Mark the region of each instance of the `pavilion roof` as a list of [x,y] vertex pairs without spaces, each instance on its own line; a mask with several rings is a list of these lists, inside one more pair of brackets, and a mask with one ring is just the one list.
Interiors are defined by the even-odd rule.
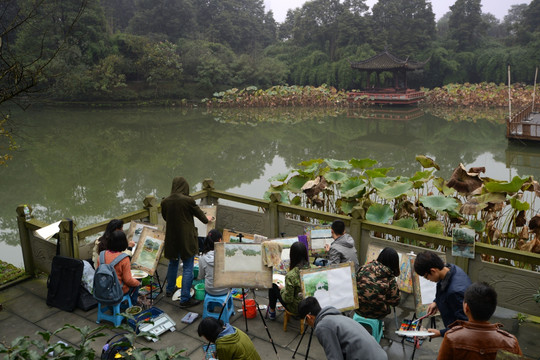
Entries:
[[415,70],[422,69],[429,60],[429,58],[423,62],[415,62],[409,61],[409,56],[404,60],[399,59],[386,50],[368,59],[362,61],[354,62],[350,62],[352,68],[362,70],[380,71],[393,70],[402,70],[411,71]]

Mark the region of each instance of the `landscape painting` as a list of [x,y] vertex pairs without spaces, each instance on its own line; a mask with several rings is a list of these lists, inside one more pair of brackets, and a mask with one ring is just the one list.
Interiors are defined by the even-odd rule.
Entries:
[[137,248],[133,255],[131,262],[132,262],[132,268],[146,271],[149,275],[154,275],[163,250],[165,235],[163,232],[145,227],[141,234]]

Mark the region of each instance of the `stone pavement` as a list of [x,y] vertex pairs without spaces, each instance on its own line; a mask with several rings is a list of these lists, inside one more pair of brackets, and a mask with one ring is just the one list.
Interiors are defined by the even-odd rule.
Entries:
[[[0,315],[0,341],[7,344],[19,336],[28,335],[35,339],[40,338],[37,332],[47,330],[52,332],[67,323],[78,327],[87,326],[91,328],[97,327],[96,320],[96,309],[85,312],[78,309],[71,313],[47,306],[45,302],[47,291],[45,275],[6,289],[0,292],[0,303],[4,305]],[[158,349],[173,346],[177,349],[187,349],[186,356],[196,360],[204,359],[202,348],[204,343],[197,333],[200,317],[192,324],[185,324],[180,321],[188,311],[198,312],[202,317],[202,304],[189,309],[180,309],[177,303],[161,294],[155,301],[155,305],[169,315],[177,323],[175,332],[167,332],[161,335],[159,341],[155,343],[141,338],[138,345]],[[247,320],[248,334],[252,339],[262,359],[291,359],[301,337],[299,333],[299,320],[290,320],[287,332],[283,332],[283,313],[278,311],[277,321],[265,321],[277,350],[276,355],[260,317]],[[518,326],[514,312],[504,309],[498,309],[494,321],[502,322],[506,329],[517,336],[524,354],[533,359],[540,359],[540,324],[526,322]],[[384,321],[385,330],[381,345],[387,351],[389,360],[398,359],[411,359],[413,348],[410,342],[401,343],[401,338],[394,333],[396,327],[394,315],[390,314]],[[414,358],[419,360],[428,359],[436,359],[438,350],[442,340],[438,338],[431,341],[425,341],[416,352]],[[402,304],[397,308],[397,319],[410,318],[413,314],[413,298],[408,294],[403,294]],[[75,330],[69,329],[54,336],[54,341],[61,340],[74,344],[78,343],[80,336]],[[325,359],[324,351],[314,336],[309,351],[309,359]],[[241,302],[235,300],[236,313],[230,323],[246,332],[246,323],[240,312]],[[112,328],[105,331],[106,336],[98,339],[91,345],[99,355],[104,342],[120,330]],[[307,331],[299,348],[296,359],[304,359],[311,329]],[[256,291],[256,300],[261,304],[267,304],[267,291]],[[165,279],[166,266],[159,264],[160,278]],[[443,326],[439,317],[438,326]]]

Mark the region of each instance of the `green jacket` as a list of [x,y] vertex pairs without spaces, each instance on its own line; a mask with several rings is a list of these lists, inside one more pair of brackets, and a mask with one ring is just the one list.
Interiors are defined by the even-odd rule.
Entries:
[[233,327],[235,331],[234,333],[220,337],[216,341],[216,355],[219,360],[261,360],[261,359],[254,346],[250,338],[243,332],[237,328]]
[[171,194],[161,202],[161,212],[163,217],[166,222],[166,228],[164,254],[165,258],[170,259],[176,259],[179,257],[183,260],[187,259],[199,253],[198,245],[197,230],[195,226],[193,217],[195,216],[204,223],[208,223],[208,219],[202,210],[196,204],[194,199],[189,196],[189,186],[186,180],[182,177],[177,177],[173,179]]
[[[296,316],[298,313],[298,305],[303,298],[298,294],[302,294],[302,290],[300,278],[300,269],[297,267],[295,267],[286,274],[285,279],[285,284],[281,291],[281,296],[285,304],[283,304],[287,309],[291,313]],[[308,264],[305,268],[309,268]]]
[[367,318],[382,318],[391,312],[391,306],[397,306],[400,302],[400,293],[395,276],[390,268],[375,260],[363,265],[358,271],[356,275],[359,308],[356,309],[356,313]]

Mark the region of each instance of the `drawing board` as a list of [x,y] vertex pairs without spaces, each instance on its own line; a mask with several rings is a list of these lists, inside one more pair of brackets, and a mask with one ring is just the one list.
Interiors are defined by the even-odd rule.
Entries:
[[127,238],[128,242],[131,241],[135,242],[135,245],[132,250],[134,254],[136,250],[137,245],[143,230],[145,227],[156,230],[159,228],[157,226],[149,223],[145,223],[134,221],[133,220],[130,222],[130,226],[127,233]]
[[287,238],[281,238],[269,239],[268,241],[276,242],[282,244],[281,260],[279,266],[274,268],[274,273],[282,274],[284,275],[288,272],[290,264],[290,248],[294,243],[299,241],[298,237],[291,237]]
[[204,212],[206,216],[210,216],[214,219],[205,224],[198,219],[199,218],[194,217],[194,222],[197,229],[198,235],[200,237],[206,237],[210,230],[215,229],[216,224],[216,220],[217,206],[200,206],[201,210]]
[[137,269],[142,270],[153,276],[157,268],[164,246],[165,234],[161,231],[145,227],[142,231],[137,248],[132,257],[132,269]]
[[[411,266],[410,257],[415,255],[412,253],[404,253],[396,250],[398,254],[399,258],[400,274],[396,279],[398,286],[400,290],[409,293],[413,293],[413,274],[414,270]],[[366,255],[366,263],[370,262],[377,259],[380,253],[384,247],[380,245],[374,244],[369,244]]]
[[314,296],[318,300],[321,307],[328,306],[334,306],[340,311],[352,310],[358,308],[358,301],[355,272],[353,263],[351,262],[317,268],[300,270],[301,285],[304,298],[310,296]]
[[318,253],[324,252],[325,246],[326,244],[330,245],[333,241],[331,230],[330,228],[314,228],[309,231],[310,245],[310,249],[314,252],[320,252]]
[[[427,309],[430,304],[434,301],[436,292],[436,283],[428,280],[414,272],[414,264],[415,256],[410,256],[410,266],[412,270],[413,278],[413,294],[415,302],[416,317],[419,318],[427,314]],[[446,263],[446,256],[438,254],[442,259]]]
[[215,244],[215,250],[214,254],[215,258],[214,273],[214,286],[219,287],[267,288],[272,287],[272,268],[263,265],[262,254],[262,245],[254,243],[227,243],[221,242]]

